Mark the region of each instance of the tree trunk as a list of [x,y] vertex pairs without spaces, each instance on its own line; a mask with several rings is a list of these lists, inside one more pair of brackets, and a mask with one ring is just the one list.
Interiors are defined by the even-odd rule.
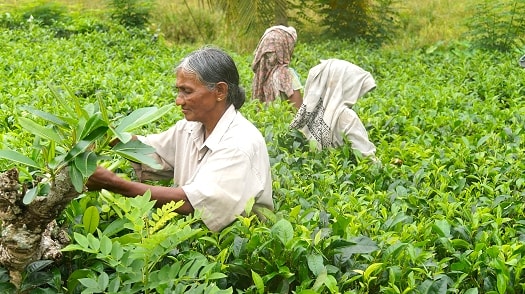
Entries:
[[22,273],[29,263],[42,259],[49,259],[58,260],[62,256],[60,251],[68,242],[67,234],[56,229],[57,224],[55,220],[65,208],[79,193],[75,191],[69,176],[68,169],[62,169],[54,178],[48,195],[35,198],[30,204],[24,206],[23,201],[24,194],[21,190],[18,180],[18,172],[15,168],[0,174],[0,217],[2,229],[0,243],[0,265],[7,269],[10,274],[11,281],[16,287],[20,287]]

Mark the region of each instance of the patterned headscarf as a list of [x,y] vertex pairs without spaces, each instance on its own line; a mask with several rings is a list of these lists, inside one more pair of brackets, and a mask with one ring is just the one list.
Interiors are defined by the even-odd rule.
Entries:
[[288,27],[280,25],[268,28],[262,36],[254,53],[254,59],[251,67],[255,75],[252,86],[252,94],[254,99],[258,99],[263,102],[269,102],[275,100],[281,92],[289,96],[293,95],[292,79],[289,73],[288,67],[292,56],[297,36],[296,30],[292,27]]

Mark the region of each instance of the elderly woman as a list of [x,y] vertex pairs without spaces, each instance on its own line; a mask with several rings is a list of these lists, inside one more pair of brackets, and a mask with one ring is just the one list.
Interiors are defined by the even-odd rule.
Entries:
[[294,49],[297,36],[296,30],[292,27],[288,27],[280,25],[268,28],[262,36],[254,53],[254,59],[252,63],[252,69],[254,73],[254,77],[252,87],[252,94],[255,99],[259,99],[261,102],[268,103],[276,99],[281,98],[288,99],[298,109],[302,102],[302,97],[301,93],[302,85],[296,72],[289,65]]
[[357,101],[361,97],[376,87],[376,83],[371,74],[360,67],[344,60],[335,59],[321,60],[321,62],[310,70],[305,86],[303,103],[291,123],[291,127],[299,129],[309,140],[315,140],[319,149],[342,146],[346,138],[350,141],[354,150],[358,150],[363,155],[375,159],[376,146],[369,139],[365,127],[352,107]]
[[155,157],[162,166],[163,170],[155,170],[148,166],[133,164],[140,180],[173,178],[175,187],[153,186],[140,182],[128,181],[101,167],[89,178],[86,185],[89,190],[104,189],[130,197],[141,195],[150,190],[152,199],[160,206],[171,201],[184,201],[178,212],[187,215],[201,209],[203,223],[212,231],[219,231],[234,221],[238,215],[243,213],[250,198],[255,197],[254,212],[260,207],[273,209],[272,189],[269,158],[265,141],[259,130],[238,111],[245,101],[245,93],[239,84],[239,74],[236,66],[231,57],[220,49],[207,47],[189,54],[176,68],[176,88],[178,92],[175,103],[180,107],[185,117],[163,133],[133,137],[151,146],[156,150]]

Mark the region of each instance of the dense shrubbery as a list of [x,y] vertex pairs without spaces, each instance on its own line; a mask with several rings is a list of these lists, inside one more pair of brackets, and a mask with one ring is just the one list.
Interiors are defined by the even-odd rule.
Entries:
[[[199,293],[221,289],[225,292],[370,293],[519,293],[524,291],[525,176],[525,86],[522,69],[515,63],[518,57],[507,53],[478,51],[461,44],[424,51],[407,52],[375,50],[359,44],[331,41],[320,45],[298,44],[293,63],[304,80],[308,70],[323,58],[341,58],[362,66],[374,75],[379,87],[358,102],[356,109],[377,146],[382,165],[373,165],[352,152],[351,147],[315,152],[299,133],[290,131],[288,125],[292,118],[292,108],[284,103],[277,103],[259,113],[258,101],[249,101],[241,111],[256,124],[266,138],[271,157],[276,210],[262,223],[248,214],[220,233],[210,233],[196,218],[182,218],[172,214],[169,206],[161,211],[149,211],[147,198],[126,199],[114,194],[87,193],[70,204],[60,221],[69,231],[73,243],[60,263],[34,265],[27,275],[24,286],[45,293],[68,292],[182,292],[192,290]],[[58,110],[48,84],[71,89],[85,105],[103,98],[109,115],[116,119],[140,107],[172,104],[173,65],[195,47],[168,47],[146,35],[133,35],[123,30],[94,31],[65,38],[53,38],[50,29],[29,25],[23,30],[0,29],[1,59],[4,73],[0,86],[0,149],[14,149],[29,155],[34,152],[33,137],[18,125],[19,118],[30,115],[19,107],[25,105],[52,113]],[[251,87],[250,55],[233,53],[249,95]],[[178,111],[144,128],[143,133],[164,130],[183,115]],[[131,176],[131,169],[126,162],[116,160],[116,170]],[[96,214],[101,219],[94,231],[85,219]],[[0,286],[8,289],[6,274],[0,271]],[[0,171],[11,167],[11,162],[0,160]]]

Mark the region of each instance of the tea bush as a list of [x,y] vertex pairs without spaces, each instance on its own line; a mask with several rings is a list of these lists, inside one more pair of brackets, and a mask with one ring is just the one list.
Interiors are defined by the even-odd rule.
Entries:
[[[147,196],[130,199],[115,194],[87,192],[70,204],[59,221],[67,228],[72,241],[61,262],[35,264],[24,280],[25,289],[43,292],[97,293],[102,292],[180,293],[185,291],[239,293],[520,293],[525,290],[524,269],[525,111],[523,72],[512,53],[479,51],[465,42],[413,51],[380,50],[354,43],[331,41],[320,44],[298,43],[292,63],[304,81],[309,69],[325,58],[340,58],[356,63],[372,73],[378,86],[358,102],[355,109],[369,131],[370,139],[376,144],[381,164],[374,164],[352,151],[350,144],[338,149],[316,151],[299,133],[287,127],[293,116],[292,107],[282,100],[262,109],[257,101],[249,100],[240,111],[257,126],[267,140],[272,165],[275,211],[265,213],[266,221],[259,220],[249,213],[219,233],[211,233],[199,220],[199,216],[183,217],[171,214],[170,207],[152,211]],[[4,77],[0,82],[0,149],[12,149],[27,154],[34,152],[33,139],[18,123],[20,117],[29,115],[20,106],[28,106],[52,113],[57,110],[48,83],[64,90],[69,89],[86,105],[102,98],[111,118],[119,118],[141,107],[174,104],[172,90],[174,65],[197,46],[168,46],[160,42],[152,42],[149,34],[135,34],[112,27],[107,30],[75,34],[66,39],[53,37],[49,29],[30,24],[26,29],[0,29],[0,43],[4,45],[0,55]],[[238,65],[243,85],[250,97],[252,73],[250,67],[252,55],[230,52]],[[178,110],[141,129],[141,134],[165,130],[183,115]],[[124,176],[133,176],[126,161],[111,161]],[[6,274],[3,270],[0,274],[0,288],[10,289]],[[0,171],[12,167],[12,162],[0,160]],[[86,220],[96,216],[101,220],[92,228]]]

